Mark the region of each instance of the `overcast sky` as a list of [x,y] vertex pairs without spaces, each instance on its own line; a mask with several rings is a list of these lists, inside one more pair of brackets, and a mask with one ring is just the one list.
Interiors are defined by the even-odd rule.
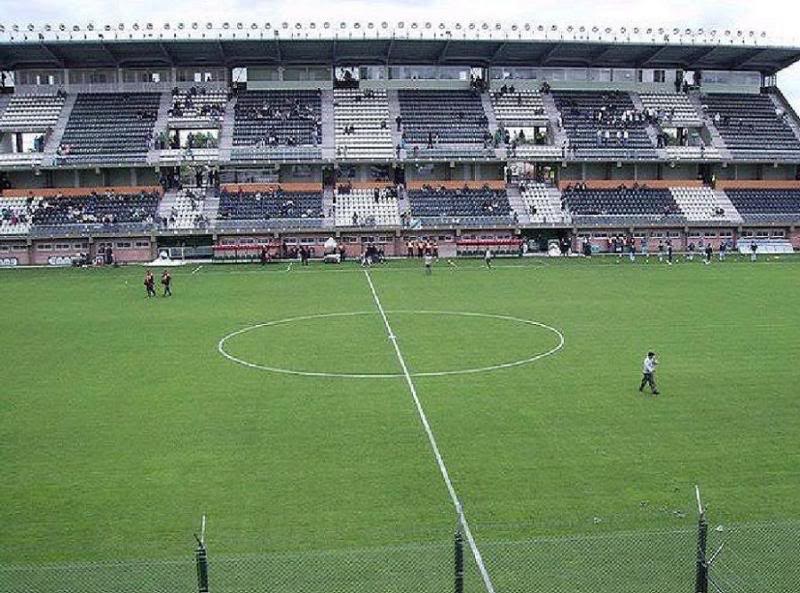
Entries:
[[[480,20],[568,25],[695,27],[765,31],[773,38],[800,46],[800,0],[727,1],[713,0],[606,0],[507,0],[490,2],[474,0],[341,0],[333,2],[318,0],[266,0],[257,3],[250,0],[187,0],[110,2],[106,0],[76,0],[57,2],[53,0],[0,0],[0,22],[7,24],[47,23],[86,24],[149,22],[209,21],[278,22],[284,20],[394,21],[404,19],[459,21]],[[800,66],[795,66],[781,75],[778,82],[796,107],[800,107]]]

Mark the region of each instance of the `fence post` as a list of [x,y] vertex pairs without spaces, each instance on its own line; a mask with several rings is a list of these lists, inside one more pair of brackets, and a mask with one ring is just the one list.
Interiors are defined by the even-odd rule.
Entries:
[[463,593],[464,585],[464,559],[463,538],[460,523],[455,532],[454,539],[454,562],[455,572],[454,589],[455,593]]
[[198,593],[209,593],[208,578],[208,564],[207,551],[202,541],[198,541],[198,546],[195,553],[197,574]]
[[699,488],[696,487],[696,492],[699,512],[698,529],[695,591],[697,593],[708,593],[708,574],[707,551],[707,544],[708,524],[705,513],[700,500]]
[[207,550],[205,544],[205,534],[206,516],[203,514],[201,525],[201,533],[200,537],[195,536],[198,545],[195,552],[198,593],[209,593],[208,574],[208,559]]

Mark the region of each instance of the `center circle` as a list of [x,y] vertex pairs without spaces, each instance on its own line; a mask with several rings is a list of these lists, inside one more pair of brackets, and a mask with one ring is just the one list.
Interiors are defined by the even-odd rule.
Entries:
[[[529,364],[558,352],[564,345],[564,336],[558,329],[538,321],[503,315],[472,312],[422,310],[394,310],[386,312],[412,377],[431,377],[482,373]],[[316,377],[336,377],[356,379],[391,379],[404,377],[403,372],[344,372],[340,370],[307,370],[288,363],[269,364],[255,359],[252,351],[261,346],[265,339],[252,337],[262,330],[276,329],[269,338],[275,346],[274,350],[300,350],[297,357],[302,357],[303,344],[293,346],[288,339],[305,339],[305,334],[294,332],[286,334],[286,326],[296,327],[304,323],[328,320],[333,326],[345,324],[362,325],[372,316],[377,324],[369,329],[380,331],[380,339],[384,342],[388,338],[378,311],[358,311],[300,316],[253,324],[227,334],[219,340],[217,350],[223,357],[245,367],[283,374]],[[509,349],[509,343],[516,345],[527,343],[530,339],[540,343],[539,347],[527,352],[525,346],[516,349],[525,352],[522,357],[504,361],[485,360],[486,356],[495,357],[492,348]],[[492,327],[467,328],[469,324],[452,324],[457,318],[485,321],[483,325],[512,324],[498,335],[486,330]],[[438,359],[448,357],[475,363],[466,368],[444,369],[429,368]],[[360,348],[364,339],[367,352],[369,343],[358,331],[365,331],[364,327],[353,327],[358,340],[351,347]],[[237,337],[249,347],[251,351],[244,354],[236,352]],[[408,319],[413,317],[414,323],[419,323],[419,317],[427,317],[422,326],[407,327]],[[323,342],[332,338],[331,333],[316,331],[317,338]],[[455,344],[456,351],[450,352],[441,347],[446,344]],[[436,332],[436,344],[432,344],[427,332]],[[366,357],[361,364],[379,364]],[[481,343],[469,343],[477,336]],[[445,328],[436,327],[441,323],[447,323]],[[393,355],[392,349],[388,348],[387,353]],[[397,366],[394,357],[391,366]],[[403,348],[410,345],[412,351]]]

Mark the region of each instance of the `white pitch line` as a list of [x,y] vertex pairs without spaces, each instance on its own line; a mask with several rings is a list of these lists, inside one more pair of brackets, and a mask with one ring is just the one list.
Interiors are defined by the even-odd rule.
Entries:
[[419,416],[427,436],[441,474],[456,511],[485,586],[488,593],[495,593],[492,582],[475,541],[458,497],[453,485],[426,415],[422,406],[412,379],[394,333],[378,296],[368,270],[364,270],[374,301],[384,323],[389,339],[392,343],[399,363],[402,369],[404,377],[413,399]]
[[198,265],[191,273],[191,275],[194,275],[198,273],[203,267],[203,265]]

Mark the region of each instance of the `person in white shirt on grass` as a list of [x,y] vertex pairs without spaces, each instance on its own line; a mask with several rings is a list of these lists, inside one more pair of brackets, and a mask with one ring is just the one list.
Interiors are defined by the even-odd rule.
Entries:
[[639,389],[640,393],[648,383],[653,395],[658,395],[659,391],[656,385],[654,377],[655,372],[658,361],[654,352],[649,351],[643,362],[643,367],[642,369],[643,375]]
[[434,259],[432,254],[428,251],[424,256],[424,261],[425,271],[426,275],[430,275],[432,272],[432,264]]
[[487,248],[485,252],[484,257],[485,264],[488,268],[492,269],[491,259],[492,261],[493,255],[491,249]]

